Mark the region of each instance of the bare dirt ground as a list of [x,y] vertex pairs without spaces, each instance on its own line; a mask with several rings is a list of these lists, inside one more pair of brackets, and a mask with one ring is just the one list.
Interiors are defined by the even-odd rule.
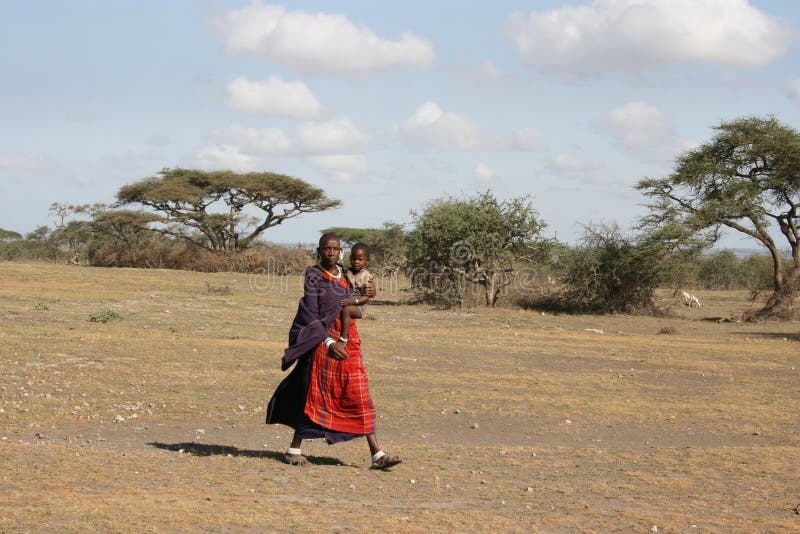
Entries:
[[[282,375],[278,363],[302,287],[298,278],[1,263],[0,278],[0,532],[18,532],[799,532],[800,526],[800,323],[717,323],[714,319],[748,307],[744,293],[698,293],[705,306],[697,310],[676,306],[674,317],[556,316],[512,309],[442,311],[425,307],[369,305],[369,318],[360,322],[372,392],[379,412],[379,437],[387,451],[405,460],[390,472],[372,472],[365,441],[328,446],[319,441],[303,444],[312,465],[301,469],[280,462],[291,430],[263,424],[265,404]],[[108,310],[119,313],[121,321],[90,323],[89,316]],[[399,298],[386,286],[383,297]],[[666,326],[676,333],[658,334]]]

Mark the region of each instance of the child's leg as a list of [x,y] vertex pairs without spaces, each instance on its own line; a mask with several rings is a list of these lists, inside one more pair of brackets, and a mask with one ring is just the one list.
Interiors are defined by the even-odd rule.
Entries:
[[362,315],[359,307],[354,305],[349,306],[343,306],[341,314],[341,326],[340,337],[348,338],[351,324],[353,318],[360,319]]

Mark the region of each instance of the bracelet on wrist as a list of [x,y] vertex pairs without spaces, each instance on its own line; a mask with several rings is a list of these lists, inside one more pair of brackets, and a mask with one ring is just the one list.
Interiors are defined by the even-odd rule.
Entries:
[[342,337],[340,335],[339,340],[341,342],[346,343],[348,342],[348,338]]

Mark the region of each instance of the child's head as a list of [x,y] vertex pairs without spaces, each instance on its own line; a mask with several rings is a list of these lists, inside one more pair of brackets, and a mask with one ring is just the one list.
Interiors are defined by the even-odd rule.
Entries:
[[350,261],[352,271],[357,273],[366,268],[369,263],[370,257],[369,246],[363,243],[357,243],[351,248]]

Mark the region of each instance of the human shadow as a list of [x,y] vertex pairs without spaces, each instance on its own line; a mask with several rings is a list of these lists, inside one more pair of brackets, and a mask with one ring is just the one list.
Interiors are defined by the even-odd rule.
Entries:
[[[223,445],[207,444],[192,442],[173,443],[151,442],[147,444],[156,448],[198,456],[212,456],[221,455],[237,457],[262,458],[267,458],[285,463],[284,453],[266,450],[241,449],[235,446]],[[307,455],[306,457],[309,463],[317,465],[324,465],[347,466],[341,460],[332,457]]]

